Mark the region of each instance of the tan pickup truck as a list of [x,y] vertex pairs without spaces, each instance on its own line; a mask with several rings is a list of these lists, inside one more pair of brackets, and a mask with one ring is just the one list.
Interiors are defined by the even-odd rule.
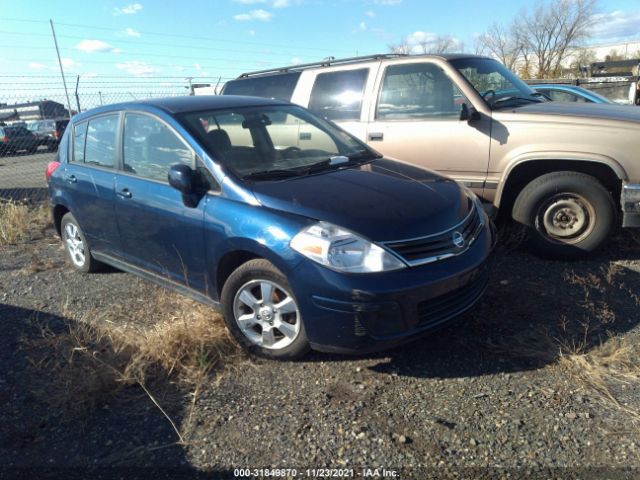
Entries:
[[[535,252],[549,256],[569,258],[593,251],[601,245],[617,225],[640,228],[640,109],[615,105],[553,103],[533,90],[500,63],[490,58],[466,55],[380,55],[308,64],[244,74],[224,86],[223,94],[270,97],[294,102],[322,114],[388,157],[435,170],[452,177],[475,191],[484,201],[528,228],[528,244]],[[301,147],[309,137],[301,134],[298,140]]]

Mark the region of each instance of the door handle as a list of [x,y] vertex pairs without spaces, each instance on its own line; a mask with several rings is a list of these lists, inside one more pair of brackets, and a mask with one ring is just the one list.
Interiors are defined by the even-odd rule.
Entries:
[[68,183],[75,183],[77,182],[77,178],[75,175],[71,174],[66,176],[65,179]]
[[384,137],[384,134],[381,132],[373,132],[368,135],[370,141],[382,141]]
[[123,198],[132,198],[132,192],[127,188],[123,188],[123,189],[117,192],[117,195]]

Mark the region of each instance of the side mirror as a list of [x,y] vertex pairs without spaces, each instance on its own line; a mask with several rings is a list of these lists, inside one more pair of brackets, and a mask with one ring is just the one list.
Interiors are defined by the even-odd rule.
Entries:
[[469,107],[466,103],[462,103],[460,114],[460,120],[463,121],[468,121],[468,122],[480,120],[481,117],[479,112],[473,107]]
[[192,170],[189,166],[182,164],[176,164],[171,166],[168,175],[169,184],[184,195],[192,194]]
[[170,167],[168,175],[168,179],[170,186],[179,191],[182,195],[183,202],[185,206],[193,208],[198,204],[194,194],[193,175],[193,170],[188,165],[182,164],[175,164]]

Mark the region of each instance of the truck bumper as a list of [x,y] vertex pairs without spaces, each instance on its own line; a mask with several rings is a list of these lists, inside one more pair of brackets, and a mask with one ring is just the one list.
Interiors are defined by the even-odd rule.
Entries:
[[622,189],[621,196],[621,204],[623,215],[622,227],[633,227],[637,228],[640,227],[640,184],[625,184]]

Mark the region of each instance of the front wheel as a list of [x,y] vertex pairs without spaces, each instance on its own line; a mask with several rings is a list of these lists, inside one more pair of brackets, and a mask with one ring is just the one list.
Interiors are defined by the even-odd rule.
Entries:
[[225,322],[230,331],[239,343],[250,352],[264,357],[276,359],[294,359],[302,357],[310,349],[299,307],[286,278],[273,264],[263,259],[255,259],[247,262],[239,267],[229,276],[222,290],[221,299]]
[[614,227],[616,218],[615,205],[611,195],[603,185],[592,176],[577,172],[563,171],[543,175],[530,182],[518,195],[513,208],[513,219],[528,229],[527,244],[534,253],[542,256],[556,258],[578,258],[596,250],[606,241]]

